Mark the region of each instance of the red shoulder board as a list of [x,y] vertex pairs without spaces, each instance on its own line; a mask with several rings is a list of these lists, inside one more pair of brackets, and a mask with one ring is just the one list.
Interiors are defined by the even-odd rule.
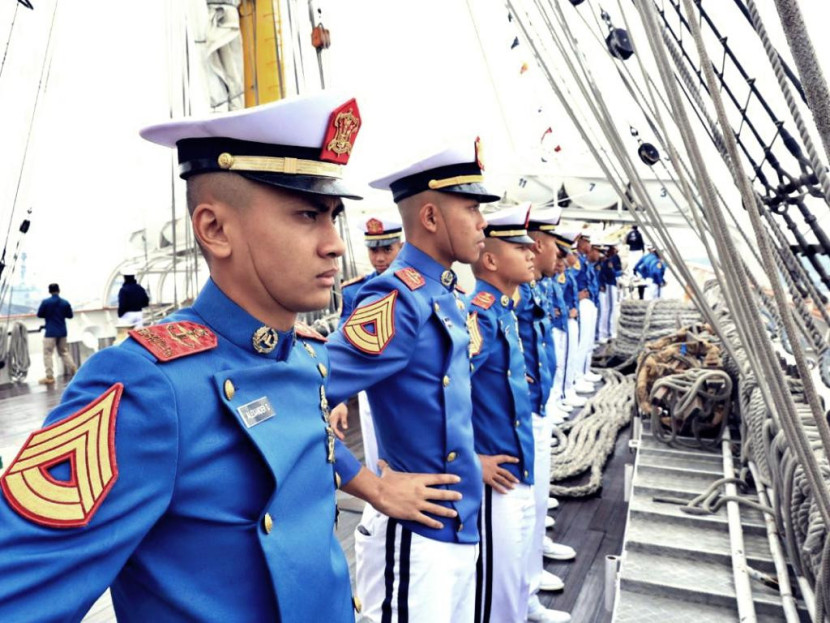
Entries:
[[130,330],[129,335],[147,349],[160,361],[164,362],[215,348],[217,344],[217,337],[211,330],[206,327],[190,321],[181,321],[162,324],[140,329]]
[[294,327],[295,333],[298,336],[322,342],[327,342],[327,338],[303,322],[297,322]]
[[352,150],[353,144],[361,125],[360,113],[355,99],[351,99],[333,111],[329,120],[329,125],[322,145],[320,160],[345,165],[348,161]]
[[[18,514],[37,524],[58,528],[86,527],[107,496],[118,477],[115,447],[115,434],[116,418],[123,387],[122,383],[116,383],[94,401],[69,417],[31,434],[16,457],[0,480],[0,485],[7,501]],[[69,480],[60,481],[51,476],[50,467],[67,462],[71,471]]]
[[396,271],[394,274],[409,287],[410,290],[415,290],[425,285],[425,279],[416,269],[409,267]]
[[341,288],[353,285],[361,282],[366,279],[367,275],[362,275],[346,281],[341,283]]
[[487,292],[482,291],[477,294],[471,301],[471,303],[483,309],[488,309],[492,306],[495,301],[495,297],[491,294]]
[[464,288],[457,284],[456,283],[455,290],[458,292],[462,294],[466,294],[467,292]]

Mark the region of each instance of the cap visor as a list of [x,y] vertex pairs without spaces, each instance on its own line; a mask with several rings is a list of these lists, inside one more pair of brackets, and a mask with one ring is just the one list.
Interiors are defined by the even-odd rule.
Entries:
[[400,242],[400,238],[389,238],[391,239],[375,240],[366,240],[365,244],[367,248],[374,248],[388,246]]
[[436,189],[440,192],[444,192],[463,195],[477,199],[481,203],[490,203],[498,201],[502,198],[498,195],[494,195],[488,192],[482,184],[474,183],[469,184],[462,184]]
[[363,197],[351,191],[340,179],[306,175],[292,175],[276,173],[252,172],[237,172],[242,176],[249,180],[289,190],[317,195],[341,197],[360,201]]
[[501,240],[507,242],[518,244],[532,245],[535,243],[534,239],[526,235],[520,235],[522,236],[498,237],[493,236],[492,239]]

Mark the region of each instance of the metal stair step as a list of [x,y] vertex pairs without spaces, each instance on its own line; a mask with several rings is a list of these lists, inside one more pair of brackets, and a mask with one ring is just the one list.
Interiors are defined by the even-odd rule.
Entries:
[[[614,623],[741,623],[736,608],[696,602],[691,602],[644,593],[626,592],[619,595],[613,618]],[[778,615],[761,615],[756,618],[757,623],[779,623],[783,619]]]
[[[630,511],[632,520],[650,516],[661,521],[671,521],[674,525],[692,526],[709,523],[719,525],[726,529],[727,521],[726,508],[722,507],[716,513],[698,516],[685,513],[681,510],[679,505],[656,502],[652,498],[656,495],[661,496],[684,497],[690,500],[693,496],[674,495],[674,491],[668,491],[663,489],[654,491],[636,488],[636,483],[630,503]],[[766,530],[764,521],[760,512],[750,508],[742,507],[741,512],[742,526],[745,534],[751,534],[766,535]]]
[[[679,524],[660,516],[644,516],[630,526],[627,533],[627,549],[659,555],[663,555],[714,562],[726,565],[731,565],[731,548],[729,534],[727,525],[701,521],[695,523]],[[755,569],[773,574],[775,570],[766,535],[762,534],[744,533],[744,549],[748,564]]]
[[[620,576],[620,589],[625,592],[629,591],[728,608],[737,607],[731,564],[725,565],[712,562],[671,557],[632,550],[627,550],[622,561]],[[757,581],[752,581],[752,592],[756,613],[783,617],[780,594]]]

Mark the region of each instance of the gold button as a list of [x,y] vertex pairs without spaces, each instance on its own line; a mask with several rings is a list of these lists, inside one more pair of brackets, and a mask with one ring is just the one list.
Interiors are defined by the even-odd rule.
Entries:
[[319,372],[324,379],[327,375],[327,369],[325,365],[321,363],[319,363],[317,367]]
[[446,387],[450,384],[450,380],[449,376],[444,376],[442,382],[444,387]]
[[526,480],[529,476],[529,474],[528,470],[524,470],[524,477]]
[[456,302],[458,309],[463,311],[464,309],[465,311],[465,305],[463,301],[459,299]]
[[362,609],[362,604],[360,600],[357,596],[353,596],[353,607],[356,613],[360,613]]
[[459,525],[457,529],[457,532],[462,532],[464,528],[464,524],[463,523],[459,523]]
[[232,400],[235,394],[235,387],[230,379],[226,379],[224,383],[224,391],[225,395],[228,400]]
[[270,534],[273,528],[273,521],[271,515],[268,513],[266,513],[263,518],[263,527],[266,534]]
[[515,422],[515,427],[517,427],[517,429],[520,425],[520,420],[517,419]]
[[502,295],[500,301],[503,307],[504,306],[508,306],[510,300],[508,296],[506,295]]
[[507,376],[510,377],[512,376],[512,371],[510,370],[507,371]]
[[471,363],[470,366],[470,370],[471,372],[474,371],[474,364]]
[[546,347],[546,343],[545,342],[541,342],[543,343],[541,344],[544,349]]
[[452,462],[457,458],[457,454],[455,451],[451,451],[447,456],[446,458],[447,462]]
[[335,483],[336,489],[340,489],[342,482],[341,477],[339,473],[335,472]]
[[440,306],[437,302],[435,303],[434,304],[434,308],[435,312],[439,312],[440,310]]
[[541,363],[543,362],[539,362],[538,365],[538,366],[541,370],[543,364]]

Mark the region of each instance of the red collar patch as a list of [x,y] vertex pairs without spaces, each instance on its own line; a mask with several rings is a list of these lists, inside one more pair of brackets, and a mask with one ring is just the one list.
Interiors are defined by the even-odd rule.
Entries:
[[415,290],[425,285],[425,279],[416,269],[409,267],[396,271],[394,274],[409,287],[410,290]]
[[140,329],[130,330],[129,335],[147,349],[160,361],[165,362],[182,357],[213,349],[217,346],[217,337],[211,330],[204,326],[190,321],[181,321],[162,324]]
[[482,291],[477,294],[471,301],[471,303],[481,308],[486,310],[490,308],[495,301],[495,297],[488,292]]

